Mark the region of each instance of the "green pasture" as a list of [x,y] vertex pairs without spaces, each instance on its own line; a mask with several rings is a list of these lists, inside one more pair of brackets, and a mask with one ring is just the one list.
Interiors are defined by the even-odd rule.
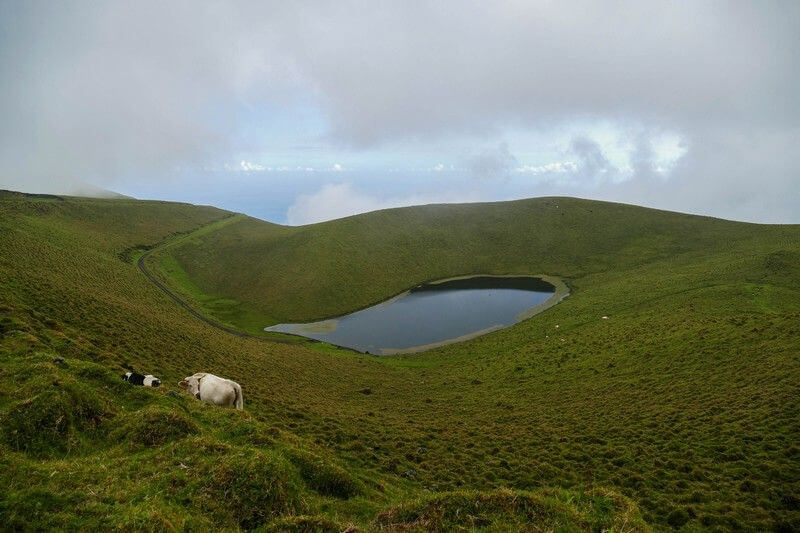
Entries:
[[[756,225],[572,198],[544,198],[502,203],[428,206],[387,210],[309,226],[285,227],[209,207],[163,202],[46,197],[0,192],[0,521],[6,529],[85,529],[329,531],[575,530],[797,530],[800,523],[800,226]],[[571,294],[560,303],[508,329],[418,354],[374,357],[309,342],[287,343],[229,334],[191,315],[145,277],[136,264],[141,256],[149,269],[200,314],[256,336],[270,323],[328,318],[381,301],[424,281],[471,274],[550,274],[566,281]],[[244,413],[202,405],[178,389],[177,381],[201,370],[238,380],[244,391]],[[158,375],[165,384],[159,389],[132,388],[118,378],[127,369]]]

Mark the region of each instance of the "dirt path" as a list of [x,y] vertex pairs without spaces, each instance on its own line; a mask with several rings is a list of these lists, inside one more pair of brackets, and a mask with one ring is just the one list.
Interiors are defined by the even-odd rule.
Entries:
[[232,222],[231,218],[240,218],[242,215],[231,215],[222,219],[211,222],[175,239],[163,241],[152,248],[144,252],[138,260],[137,265],[140,271],[156,286],[180,306],[193,316],[211,326],[232,335],[243,338],[250,338],[285,344],[297,344],[293,341],[276,338],[267,338],[236,329],[209,317],[199,312],[147,269],[146,259],[153,253],[187,238],[216,224]]

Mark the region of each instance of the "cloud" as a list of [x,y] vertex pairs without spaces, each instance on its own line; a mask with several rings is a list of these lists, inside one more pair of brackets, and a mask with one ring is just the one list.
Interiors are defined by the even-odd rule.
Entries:
[[618,169],[609,161],[598,143],[591,138],[582,136],[572,139],[570,146],[570,152],[577,158],[578,162],[577,166],[584,178],[594,181],[607,181],[618,173]]
[[259,172],[263,171],[268,168],[264,166],[244,160],[242,160],[239,166],[240,170],[246,172]]
[[514,169],[514,172],[525,174],[555,174],[572,173],[578,171],[578,167],[573,161],[559,161],[537,166],[527,165],[523,165]]
[[748,134],[739,132],[701,129],[689,141],[691,148],[674,165],[667,180],[657,179],[650,181],[648,194],[658,199],[659,207],[733,218],[741,220],[779,223],[789,221],[800,224],[800,180],[796,171],[800,166],[800,153],[796,148],[800,139],[800,128],[789,135],[781,129],[772,130],[757,129]]
[[474,192],[441,192],[389,197],[380,197],[361,191],[349,183],[331,183],[323,186],[316,193],[299,195],[288,209],[286,217],[288,225],[302,225],[320,222],[372,211],[389,208],[438,203],[459,203],[480,201],[480,196]]
[[699,121],[738,123],[752,127],[767,123],[797,123],[799,111],[792,104],[797,83],[797,33],[790,20],[797,20],[799,5],[790,3],[759,4],[731,3],[620,2],[612,8],[602,2],[571,3],[513,2],[476,3],[394,4],[374,4],[355,15],[346,9],[318,9],[318,5],[303,14],[331,28],[359,26],[360,32],[323,32],[307,39],[300,60],[325,95],[336,138],[367,145],[395,137],[425,137],[456,132],[490,132],[509,123],[539,126],[568,118],[594,116],[662,122],[681,129]]
[[[0,3],[0,186],[57,190],[81,181],[103,185],[128,177],[160,179],[176,168],[200,168],[269,149],[257,133],[266,129],[333,150],[372,151],[377,162],[400,143],[416,143],[427,148],[428,160],[411,164],[422,169],[457,153],[474,153],[464,162],[475,177],[507,176],[521,166],[504,144],[482,151],[515,131],[556,132],[569,123],[598,121],[639,125],[650,133],[640,140],[632,137],[628,166],[580,137],[572,142],[570,158],[580,169],[572,175],[591,192],[599,179],[628,183],[619,196],[655,194],[667,176],[675,188],[663,200],[726,213],[759,197],[766,215],[787,211],[786,201],[800,214],[794,153],[800,141],[800,42],[798,2],[673,2],[669,0],[605,2],[459,2],[284,2],[94,1],[54,2],[34,1]],[[662,130],[676,132],[687,144],[686,154],[665,164],[653,136]],[[467,136],[477,140],[472,146],[454,151],[451,140]],[[296,169],[297,162],[284,158],[272,168]],[[329,163],[315,161],[301,168],[324,169]],[[300,126],[309,120],[313,136]]]
[[465,166],[472,175],[478,178],[484,178],[489,179],[507,176],[512,169],[518,165],[517,158],[510,152],[508,143],[502,142],[493,148],[485,149],[478,154],[468,157],[465,161]]

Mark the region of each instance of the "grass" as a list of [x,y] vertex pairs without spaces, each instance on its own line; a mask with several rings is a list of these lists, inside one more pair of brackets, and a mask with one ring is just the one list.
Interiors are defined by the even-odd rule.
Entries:
[[[800,528],[800,227],[744,224],[599,202],[554,198],[505,203],[389,210],[301,228],[285,228],[210,208],[158,202],[39,197],[0,193],[0,516],[7,528],[98,529],[210,529],[325,530],[518,529],[790,530]],[[420,354],[378,358],[306,343],[284,344],[231,336],[194,318],[151,284],[136,268],[136,255],[151,249],[147,263],[201,311],[250,332],[275,321],[308,320],[338,314],[384,299],[422,281],[472,273],[558,275],[568,283],[571,293],[562,303],[511,328]],[[238,412],[203,405],[179,391],[177,380],[205,370],[238,380],[244,388],[246,411]],[[132,387],[118,379],[125,368],[155,374],[165,382],[159,390]]]
[[486,492],[468,491],[447,492],[425,497],[386,510],[378,516],[377,522],[385,527],[400,526],[404,530],[442,532],[446,531],[483,529],[497,531],[617,531],[621,532],[647,530],[648,526],[642,520],[635,505],[622,496],[606,489],[596,489],[590,492],[542,491],[537,493],[500,489]]
[[616,272],[689,254],[719,251],[769,236],[779,237],[781,230],[621,205],[562,198],[549,198],[494,204],[445,205],[387,210],[298,228],[281,227],[245,217],[219,231],[168,250],[201,291],[216,292],[275,321],[302,321],[331,317],[380,301],[422,282],[469,274],[530,274],[547,273],[574,280],[599,272]]

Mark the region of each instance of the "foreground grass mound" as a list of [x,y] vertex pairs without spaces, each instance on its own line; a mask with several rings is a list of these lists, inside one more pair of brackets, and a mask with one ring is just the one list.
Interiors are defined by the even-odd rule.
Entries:
[[324,495],[346,499],[362,493],[363,485],[345,469],[309,451],[297,448],[290,448],[287,453],[292,463],[297,466],[304,481],[314,490]]
[[100,404],[85,391],[76,386],[65,388],[59,384],[49,391],[44,391],[31,398],[19,402],[3,417],[2,424],[4,440],[13,449],[30,453],[36,456],[47,456],[67,454],[76,450],[79,446],[77,430],[94,427],[101,421],[106,412]]
[[362,492],[363,486],[347,470],[322,457],[320,451],[296,437],[258,422],[245,412],[215,408],[173,391],[132,386],[120,379],[118,374],[99,364],[38,349],[49,343],[41,324],[15,315],[32,340],[32,348],[21,348],[13,332],[0,339],[0,511],[4,526],[12,530],[37,529],[252,529],[267,526],[281,530],[332,530],[334,522],[315,513],[331,497],[334,502]]
[[223,457],[206,473],[202,473],[202,479],[191,490],[201,502],[201,506],[209,508],[211,512],[224,515],[227,523],[235,524],[244,529],[251,529],[260,526],[277,517],[286,514],[293,514],[306,509],[300,497],[301,490],[299,480],[296,473],[285,459],[278,454],[261,451],[245,454],[230,455]]
[[344,526],[327,518],[320,516],[299,515],[286,517],[271,522],[263,531],[266,533],[340,533],[344,531],[357,531],[356,527]]
[[150,447],[160,446],[199,432],[197,425],[180,412],[159,407],[147,407],[129,415],[123,425],[115,431],[113,436],[117,441]]
[[[270,524],[283,530],[313,530],[333,527],[329,519],[302,514],[315,510],[328,498],[347,498],[363,491],[362,484],[343,468],[323,459],[309,444],[306,450],[301,440],[265,426],[245,413],[209,406],[173,392],[132,386],[117,379],[111,382],[113,373],[91,362],[39,352],[13,355],[5,353],[1,355],[0,391],[4,400],[19,394],[22,399],[0,403],[0,472],[0,513],[5,527],[25,529],[35,523],[37,529],[174,529],[254,529]],[[270,435],[269,439],[243,441],[240,437],[245,430],[248,435]]]
[[504,490],[486,492],[470,491],[457,491],[433,495],[386,510],[378,516],[376,522],[383,529],[394,531],[431,531],[440,532],[458,530],[512,531],[613,531],[618,532],[649,531],[649,527],[643,522],[636,506],[626,498],[609,490],[598,490],[578,493],[563,491],[549,491],[535,492]]
[[5,390],[9,397],[16,393],[19,400],[11,404],[4,413],[0,414],[0,437],[11,449],[27,453],[34,457],[57,457],[79,453],[86,441],[103,422],[114,415],[113,407],[104,397],[84,381],[87,374],[99,370],[92,365],[80,364],[77,369],[81,375],[77,380],[75,374],[63,371],[54,361],[63,366],[67,364],[63,359],[46,354],[37,354],[15,364],[6,364],[6,371],[21,370],[16,376],[15,391]]

